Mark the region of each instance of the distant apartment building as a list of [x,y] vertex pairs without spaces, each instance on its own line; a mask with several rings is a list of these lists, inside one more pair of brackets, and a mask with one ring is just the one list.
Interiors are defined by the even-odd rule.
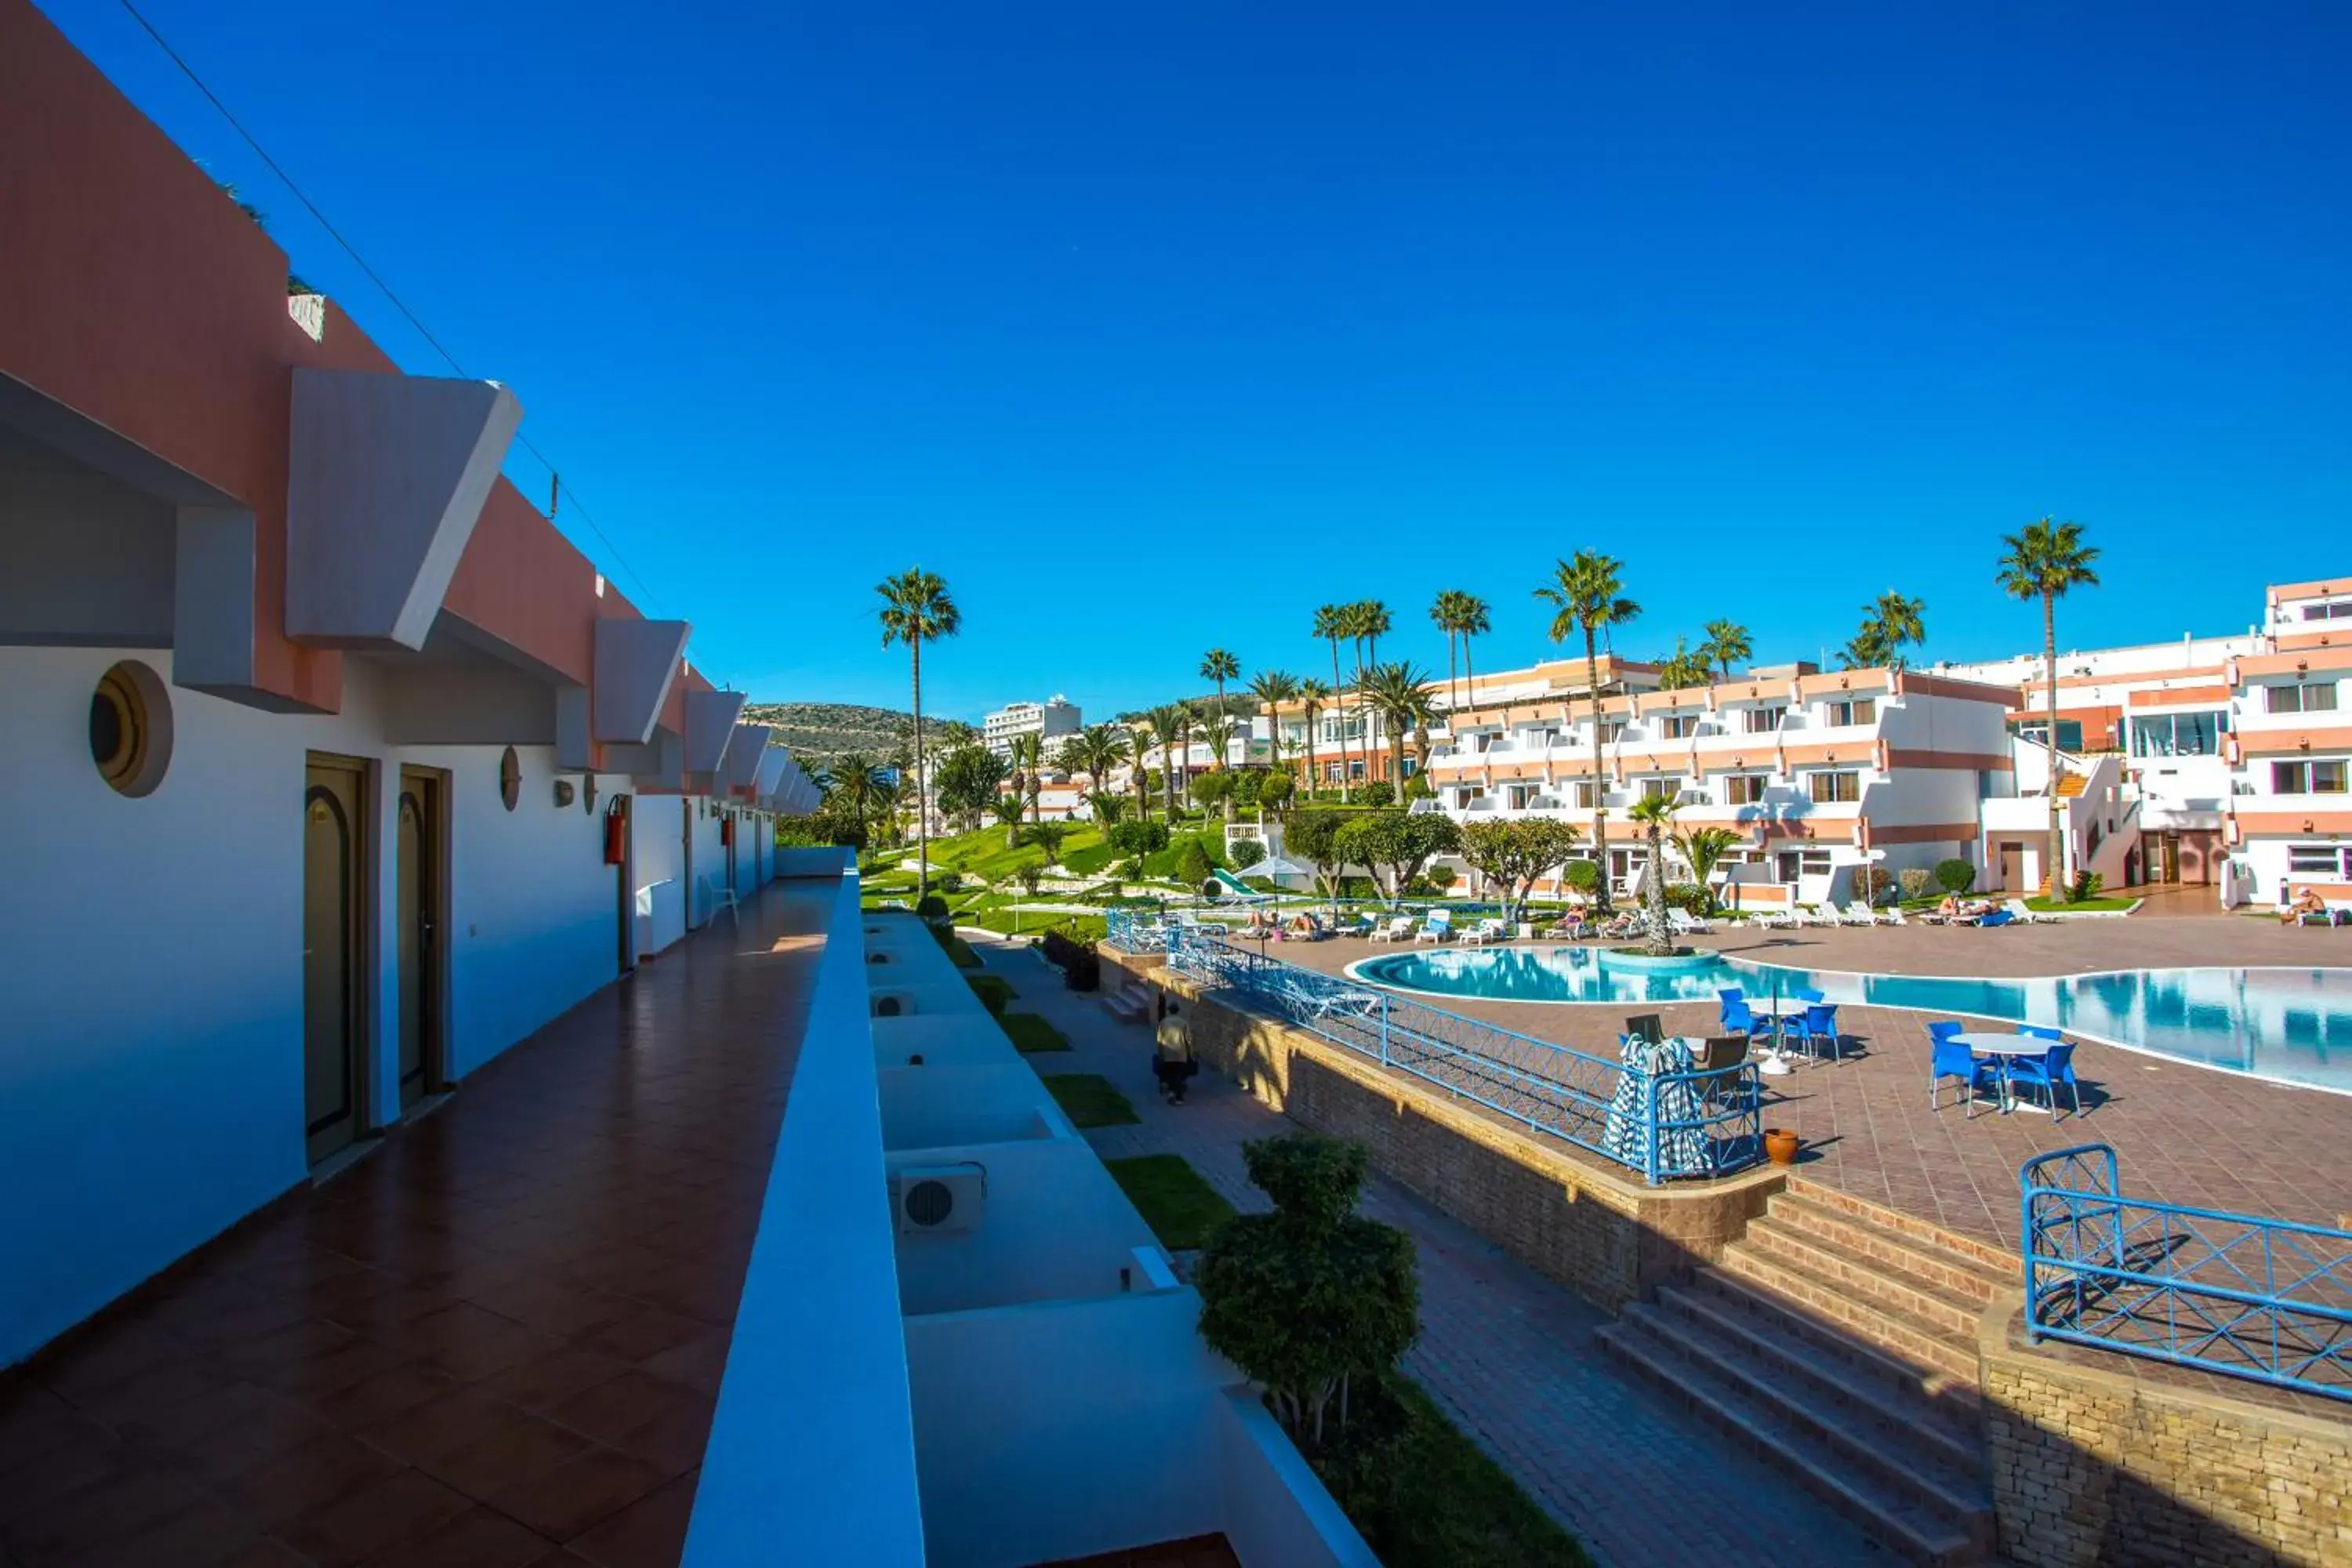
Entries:
[[1081,710],[1058,694],[1045,702],[1024,701],[1011,703],[984,716],[982,730],[983,743],[998,755],[1009,757],[1015,739],[1024,735],[1045,736],[1049,755],[1055,739],[1076,733],[1082,728]]
[[1614,889],[1630,892],[1643,879],[1649,854],[1623,813],[1645,795],[1677,801],[1675,831],[1722,827],[1737,836],[1722,873],[1729,897],[1749,908],[1850,897],[1854,869],[1872,865],[1891,872],[1975,853],[1979,802],[2011,788],[2005,715],[2010,691],[1896,668],[1823,672],[1807,663],[1759,668],[1738,679],[1678,689],[1659,689],[1654,667],[1612,661],[1601,665],[1599,768],[1594,767],[1594,710],[1580,658],[1486,676],[1429,760],[1433,801],[1423,805],[1466,822],[1547,815],[1588,827],[1597,807],[1612,814],[1606,872]]
[[2244,896],[2256,902],[2284,902],[2307,886],[2337,900],[2352,896],[2352,720],[2347,713],[2352,683],[2352,576],[2270,587],[2259,650],[2232,658],[2225,671],[2230,701],[2225,755],[2235,772],[2223,826],[2226,844]]

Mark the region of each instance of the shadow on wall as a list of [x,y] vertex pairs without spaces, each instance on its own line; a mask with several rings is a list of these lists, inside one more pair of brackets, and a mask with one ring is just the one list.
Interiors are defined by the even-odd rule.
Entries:
[[[1274,1020],[1210,998],[1192,1010],[1201,1058],[1302,1125],[1366,1143],[1376,1169],[1618,1319],[1600,1332],[1629,1368],[1755,1448],[1900,1553],[1964,1563],[1999,1552],[2020,1563],[2082,1568],[2103,1563],[2258,1564],[2336,1562],[2352,1511],[2333,1479],[2352,1472],[2352,1408],[2246,1384],[2244,1397],[2171,1380],[2147,1362],[2095,1350],[2022,1344],[2016,1263],[1988,1248],[1955,1255],[1848,1215],[1843,1222],[1772,1175],[1662,1190],[1590,1175],[1582,1161]],[[1888,1255],[1918,1272],[1871,1282]],[[1125,959],[1129,971],[1162,985],[1160,967]]]

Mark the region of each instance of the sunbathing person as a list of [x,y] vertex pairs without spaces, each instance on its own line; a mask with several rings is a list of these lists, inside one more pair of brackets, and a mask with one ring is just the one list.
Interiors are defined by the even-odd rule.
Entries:
[[2306,886],[2294,901],[2280,908],[2279,918],[2283,925],[2294,925],[2301,923],[2305,915],[2326,916],[2328,912],[2326,904],[2315,889]]

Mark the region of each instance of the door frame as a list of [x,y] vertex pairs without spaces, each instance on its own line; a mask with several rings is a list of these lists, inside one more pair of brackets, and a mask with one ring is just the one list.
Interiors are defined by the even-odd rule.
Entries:
[[[382,889],[381,778],[375,759],[315,749],[306,749],[302,806],[307,820],[312,768],[322,767],[355,774],[358,807],[352,835],[354,860],[348,898],[351,905],[350,964],[347,1004],[350,1033],[350,1142],[318,1160],[310,1155],[310,1141],[315,1134],[309,1122],[306,1093],[302,1134],[306,1167],[332,1162],[372,1136],[380,1128],[374,1077],[379,1055],[377,1031],[379,911]],[[308,1074],[308,1018],[305,1013],[303,1073]]]
[[[450,770],[405,764],[399,765],[394,813],[394,878],[398,875],[397,864],[400,802],[412,781],[429,785],[434,795],[425,878],[433,900],[435,940],[427,962],[429,1000],[424,1013],[426,1026],[417,1100],[447,1091],[455,1083],[449,1051],[451,988],[448,958],[453,874],[450,826],[453,783]],[[394,1095],[399,1098],[404,1089],[395,1072]],[[398,959],[395,946],[393,970],[398,982]],[[396,879],[393,891],[396,911],[398,889]],[[410,1107],[404,1101],[400,1109],[404,1115]]]

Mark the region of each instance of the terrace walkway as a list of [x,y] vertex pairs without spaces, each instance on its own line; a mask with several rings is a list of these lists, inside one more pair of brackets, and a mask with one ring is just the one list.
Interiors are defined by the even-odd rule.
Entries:
[[292,1194],[0,1381],[0,1563],[15,1568],[112,1563],[493,1567],[534,1563],[665,1568],[677,1560],[771,1159],[799,1047],[825,912],[837,889],[781,883],[746,902],[740,930],[719,921],[583,1003],[477,1073],[442,1107],[326,1186]]
[[[1726,1564],[1783,1560],[1826,1565],[1889,1563],[1853,1525],[1695,1415],[1637,1381],[1595,1343],[1591,1331],[1610,1319],[1434,1208],[1377,1175],[1368,1185],[1362,1212],[1407,1231],[1417,1243],[1423,1295],[1423,1337],[1406,1358],[1406,1370],[1601,1564]],[[973,937],[987,966],[1020,990],[1020,1008],[1045,1015],[1072,1039],[1072,1052],[1031,1058],[1042,1072],[1100,1072],[1134,1104],[1141,1124],[1095,1130],[1087,1135],[1104,1157],[1177,1152],[1238,1209],[1264,1210],[1267,1200],[1247,1182],[1239,1148],[1245,1139],[1279,1134],[1293,1124],[1213,1073],[1196,1079],[1182,1108],[1165,1105],[1154,1092],[1147,1030],[1112,1021],[1092,995],[1074,994],[1032,952]]]
[[[1804,1174],[1998,1246],[2015,1247],[2020,1217],[2016,1171],[2033,1155],[2090,1141],[2117,1148],[2126,1193],[2162,1201],[2332,1225],[2352,1210],[2352,1166],[2340,1154],[2352,1142],[2352,1096],[2281,1086],[2084,1041],[2074,1056],[2088,1116],[1979,1113],[1967,1121],[1948,1083],[1939,1110],[1928,1107],[1927,1014],[1847,1005],[1838,1014],[1849,1044],[1846,1059],[1766,1080],[1765,1122],[1799,1131]],[[1929,928],[1735,932],[1695,941],[1749,958],[1799,967],[1917,974],[2033,975],[2131,967],[2256,964],[2352,965],[2352,930],[2287,930],[2252,918],[2099,920],[1986,931]],[[1429,997],[1433,1005],[1612,1060],[1627,1014],[1657,1011],[1670,1033],[1713,1034],[1716,1005],[1565,1005]],[[1270,955],[1328,972],[1388,951],[1356,940],[1276,945]],[[1600,1159],[1560,1143],[1573,1158]]]

